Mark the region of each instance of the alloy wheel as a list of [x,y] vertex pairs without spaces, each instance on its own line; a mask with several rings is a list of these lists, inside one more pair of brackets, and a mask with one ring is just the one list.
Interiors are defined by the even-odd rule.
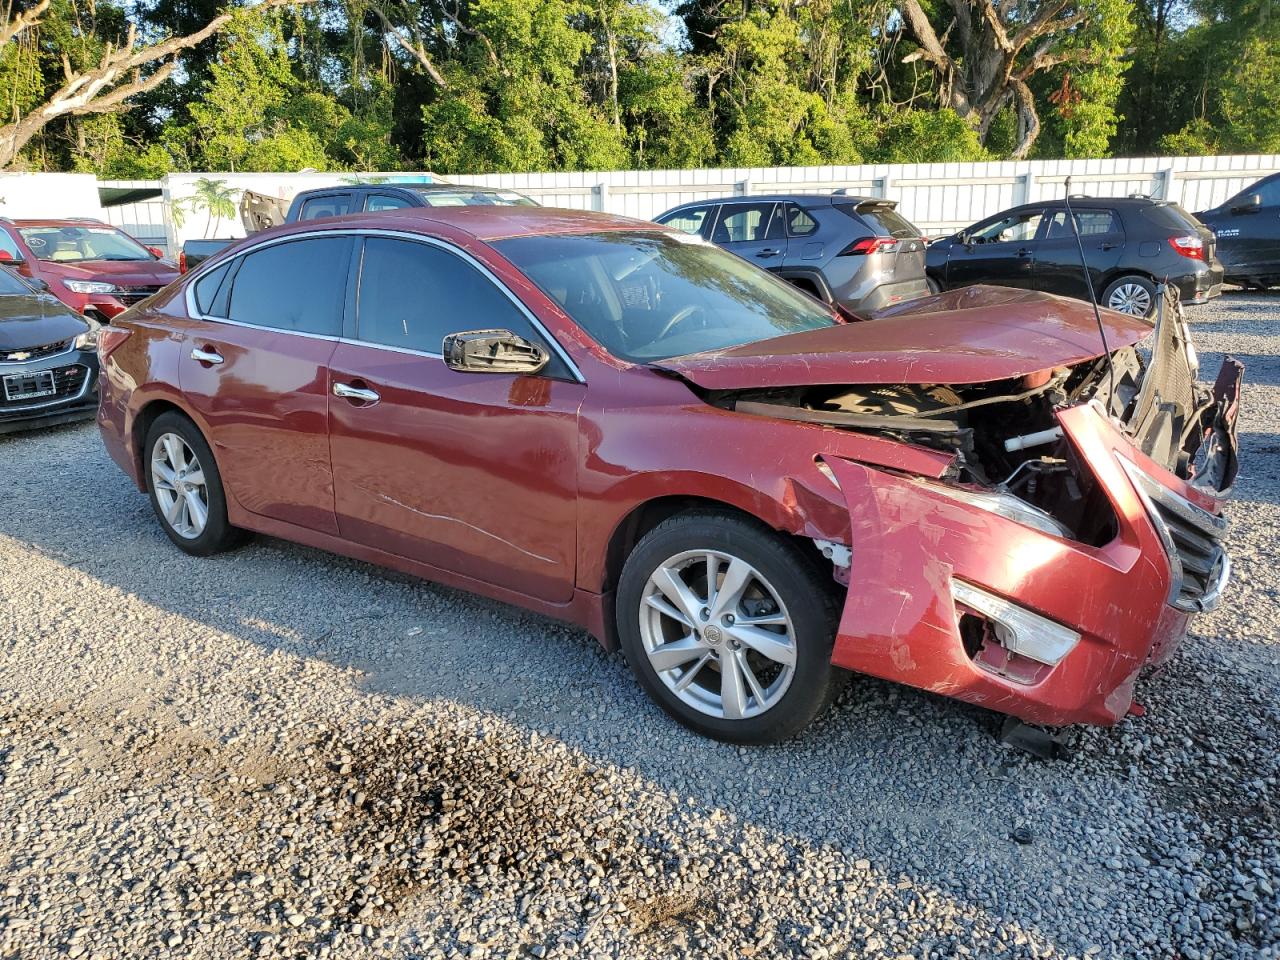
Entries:
[[681,552],[658,566],[645,584],[639,613],[641,638],[647,658],[661,682],[685,704],[710,717],[732,720],[757,716],[774,706],[785,694],[795,674],[797,645],[791,616],[774,588],[759,571],[742,559],[717,550],[698,550]]
[[1135,283],[1124,283],[1112,291],[1107,303],[1109,308],[1131,315],[1145,317],[1151,309],[1151,295],[1142,285]]
[[188,443],[176,433],[165,433],[158,438],[152,449],[151,468],[153,487],[165,521],[174,532],[185,539],[194,540],[202,534],[208,521],[208,491],[203,470],[196,455]]

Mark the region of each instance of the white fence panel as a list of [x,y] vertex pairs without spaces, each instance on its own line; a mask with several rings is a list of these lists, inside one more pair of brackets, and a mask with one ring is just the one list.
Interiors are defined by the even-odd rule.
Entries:
[[[1070,176],[1072,193],[1099,196],[1142,194],[1179,201],[1191,213],[1216,206],[1261,177],[1280,170],[1280,155],[924,164],[834,165],[803,167],[449,175],[450,181],[516,190],[547,206],[606,211],[647,220],[683,203],[729,196],[844,190],[856,194],[897,200],[900,212],[928,235],[946,234],[1017,204],[1062,197]],[[175,251],[186,238],[243,236],[240,217],[212,218],[202,207],[189,211],[179,226],[172,214],[175,203],[189,207],[196,181],[203,177],[222,182],[231,192],[236,206],[244,188],[289,200],[301,190],[363,180],[430,180],[430,173],[350,174],[195,173],[170,175],[162,180],[163,199],[107,209],[107,218],[141,239],[155,242],[163,235]],[[103,216],[91,175],[5,174],[0,175],[0,216]]]
[[78,217],[101,218],[103,213],[99,200],[96,176],[89,174],[0,173],[0,216],[15,219]]
[[648,220],[680,204],[719,197],[773,193],[815,193],[843,189],[851,193],[898,200],[900,212],[930,235],[948,233],[1014,205],[1063,197],[1069,176],[1071,193],[1098,196],[1144,195],[1177,201],[1192,212],[1216,206],[1261,176],[1280,170],[1280,155],[1183,158],[1137,158],[938,164],[918,164],[600,172],[592,174],[450,174],[454,181],[519,190],[547,206],[603,210]]

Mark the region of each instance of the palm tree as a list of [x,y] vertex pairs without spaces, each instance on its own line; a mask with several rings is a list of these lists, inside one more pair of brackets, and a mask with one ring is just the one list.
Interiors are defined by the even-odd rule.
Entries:
[[236,213],[235,195],[237,191],[227,185],[227,181],[201,177],[194,182],[192,194],[171,204],[172,215],[178,226],[182,226],[187,212],[193,212],[202,209],[206,211],[206,226],[203,237],[208,238],[214,218],[233,218]]

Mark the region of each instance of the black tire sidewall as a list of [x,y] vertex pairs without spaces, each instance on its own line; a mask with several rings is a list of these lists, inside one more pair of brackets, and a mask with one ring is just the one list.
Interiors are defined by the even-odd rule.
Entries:
[[[627,558],[618,588],[616,608],[617,627],[623,651],[642,687],[669,715],[698,732],[719,740],[747,744],[771,743],[793,736],[810,723],[830,702],[843,675],[830,662],[836,622],[833,592],[807,557],[772,530],[731,517],[700,514],[671,518],[646,535]],[[707,548],[719,550],[747,561],[767,579],[787,607],[795,633],[797,660],[792,682],[781,700],[763,714],[741,720],[726,720],[708,716],[681,702],[663,683],[649,661],[641,637],[639,621],[640,604],[648,578],[660,563],[683,551]]]
[[[227,514],[227,503],[219,469],[212,450],[201,432],[189,418],[177,412],[168,412],[156,418],[147,431],[143,453],[143,469],[149,499],[160,525],[170,540],[183,551],[196,556],[207,556],[229,548],[239,542],[239,531],[230,525]],[[208,518],[205,528],[199,537],[188,539],[177,534],[164,517],[155,490],[150,466],[154,447],[161,436],[170,433],[180,436],[195,453],[205,477],[208,502]]]

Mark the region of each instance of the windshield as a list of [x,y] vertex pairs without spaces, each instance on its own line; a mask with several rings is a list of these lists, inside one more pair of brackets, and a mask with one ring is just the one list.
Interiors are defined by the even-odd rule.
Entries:
[[658,232],[612,232],[591,235],[522,237],[499,241],[493,244],[611,354],[636,363],[645,363],[837,324],[831,311],[781,280],[730,253],[695,238]]
[[426,190],[418,190],[425,205],[430,207],[447,206],[489,205],[510,206],[536,206],[536,203],[527,197],[512,191],[500,191],[472,190],[464,187],[454,191]]
[[16,294],[29,296],[33,295],[33,290],[20,280],[6,268],[0,268],[0,295],[12,295]]
[[19,232],[28,246],[38,259],[46,261],[67,262],[92,261],[150,261],[156,259],[146,248],[120,231],[107,227],[46,226],[21,228]]

